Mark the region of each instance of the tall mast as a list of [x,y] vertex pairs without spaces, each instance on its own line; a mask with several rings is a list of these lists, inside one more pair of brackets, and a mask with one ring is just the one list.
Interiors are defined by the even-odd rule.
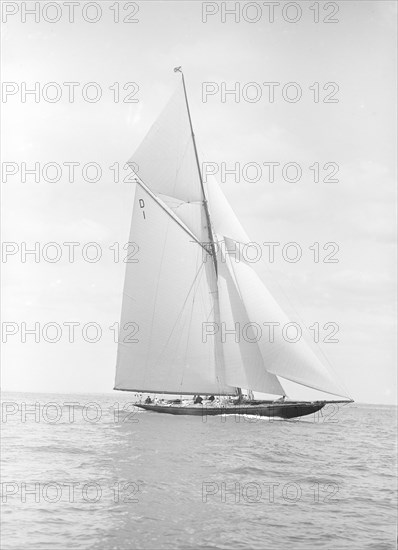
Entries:
[[190,111],[189,106],[185,82],[184,75],[180,66],[174,69],[175,72],[180,72],[182,76],[182,81],[184,93],[188,115],[193,143],[197,167],[199,175],[200,182],[203,195],[203,204],[205,212],[208,229],[209,244],[214,263],[215,271],[217,276],[218,271],[215,244],[211,226],[210,215],[208,207],[208,203],[203,183],[202,174],[200,166],[196,143]]

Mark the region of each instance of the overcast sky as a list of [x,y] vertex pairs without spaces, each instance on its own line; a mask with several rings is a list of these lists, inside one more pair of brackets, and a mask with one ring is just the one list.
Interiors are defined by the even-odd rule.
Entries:
[[[221,10],[202,21],[203,2],[149,2],[139,3],[139,13],[132,14],[133,6],[120,2],[120,19],[131,13],[138,23],[115,23],[111,2],[101,2],[102,16],[96,24],[84,21],[80,6],[71,24],[65,7],[57,23],[44,21],[56,12],[39,13],[39,23],[29,16],[24,24],[20,13],[11,14],[3,26],[3,81],[18,83],[3,101],[3,126],[9,137],[3,148],[3,162],[17,162],[18,172],[3,184],[3,241],[18,243],[14,254],[3,259],[3,322],[17,322],[17,331],[3,347],[3,389],[12,391],[101,392],[113,389],[116,346],[111,326],[119,320],[125,263],[114,261],[113,243],[127,243],[135,188],[130,182],[115,182],[111,164],[124,165],[172,93],[179,78],[172,70],[177,64],[184,67],[201,159],[231,168],[236,163],[299,163],[304,174],[298,183],[284,181],[279,168],[271,184],[266,171],[258,182],[228,176],[221,186],[253,242],[297,242],[303,250],[302,260],[289,264],[278,251],[273,264],[265,261],[262,270],[271,272],[307,324],[333,322],[339,324],[338,342],[321,346],[353,397],[361,402],[392,403],[396,400],[395,303],[395,186],[396,2],[338,2],[337,24],[321,21],[330,13],[320,1],[320,22],[315,24],[310,2],[301,2],[301,18],[295,23],[284,20],[295,16],[293,11],[283,14],[280,7],[275,7],[275,21],[271,24],[265,7],[258,22],[245,21],[255,16],[254,10],[242,13],[239,23],[230,15],[223,23]],[[60,342],[52,343],[28,335],[23,343],[20,324],[72,322],[78,322],[74,343],[69,343],[65,325]],[[42,173],[38,184],[31,175],[21,183],[21,169],[24,162],[30,167],[34,164],[80,162],[73,182],[69,183],[66,166],[59,181],[50,183]],[[221,103],[221,92],[202,99],[203,82],[214,83],[213,90],[254,82],[263,93],[257,102],[229,96]],[[64,255],[58,263],[21,256],[22,241],[30,248],[38,241],[42,253],[45,243],[59,242]],[[325,162],[338,164],[337,183],[314,183],[312,165],[318,161],[323,179]],[[338,243],[337,263],[314,262],[310,247],[315,241],[321,244],[321,259],[333,249],[322,250],[324,243]],[[104,333],[96,344],[83,341],[82,326],[90,321],[101,325]],[[85,181],[80,168],[90,161],[102,166],[102,178],[96,184]],[[84,243],[98,242],[103,256],[94,264],[81,258]],[[100,101],[91,104],[82,97],[82,87],[96,81],[103,91]],[[288,81],[300,85],[303,97],[294,103],[283,98],[281,90]],[[133,103],[113,101],[117,82],[122,100],[135,88],[122,89],[127,82],[138,84]],[[30,94],[23,103],[22,81],[31,89],[37,81],[42,94],[37,103]],[[63,98],[51,103],[55,88],[42,89],[48,82],[59,82]],[[68,262],[68,249],[61,243],[77,241],[75,262]],[[336,88],[322,89],[329,81],[339,85],[332,104],[321,101]],[[269,102],[265,82],[279,82],[273,103]],[[69,102],[65,82],[77,82],[75,102]],[[314,89],[308,88],[318,81],[321,100],[314,103]],[[87,11],[86,18],[94,18],[94,11]]]

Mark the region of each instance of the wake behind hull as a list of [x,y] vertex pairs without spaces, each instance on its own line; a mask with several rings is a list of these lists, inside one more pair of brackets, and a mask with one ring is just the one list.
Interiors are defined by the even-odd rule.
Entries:
[[326,401],[318,401],[314,402],[277,403],[252,405],[248,404],[223,406],[219,407],[193,406],[179,406],[167,405],[145,404],[134,404],[138,407],[150,411],[175,415],[207,416],[226,415],[250,415],[288,419],[308,415],[316,412],[325,406]]

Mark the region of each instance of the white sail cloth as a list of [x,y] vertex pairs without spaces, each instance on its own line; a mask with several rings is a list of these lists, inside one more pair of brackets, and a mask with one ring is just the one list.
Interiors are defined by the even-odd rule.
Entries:
[[[192,238],[139,184],[136,191],[130,237],[130,241],[138,244],[137,263],[127,263],[118,351],[115,388],[120,389],[172,393],[202,393],[235,394],[235,388],[228,387],[217,370],[215,345],[211,340],[203,341],[203,322],[214,322],[214,304],[211,288],[215,286],[215,275],[212,262],[203,262],[203,254],[208,254]],[[136,323],[139,331],[132,337],[132,323]]]
[[[246,347],[249,351],[244,364],[249,364],[247,371],[251,373],[250,379],[253,385],[245,386],[258,391],[273,393],[279,383],[275,377],[279,376],[311,388],[335,395],[348,397],[345,391],[335,380],[329,371],[301,336],[297,342],[283,330],[291,322],[261,280],[252,266],[244,261],[244,255],[239,252],[242,244],[251,242],[217,183],[213,178],[207,186],[212,223],[214,230],[218,236],[219,246],[223,249],[220,253],[219,270],[222,280],[219,284],[222,305],[221,316],[240,323],[240,348]],[[261,367],[268,372],[268,377],[260,378]],[[246,334],[246,330],[250,330],[251,323],[256,334]],[[263,358],[260,366],[258,354]],[[270,323],[278,323],[273,329]],[[227,376],[228,383],[232,383],[232,379]],[[228,370],[231,364],[227,360]]]
[[[206,243],[209,239],[204,200],[207,196],[213,233],[219,244],[224,243],[226,250],[233,250],[250,241],[216,181],[212,179],[205,185],[206,197],[203,195],[183,87],[180,86],[131,159],[138,167],[137,174],[141,181],[137,184],[130,239],[139,245],[138,263],[127,263],[118,351],[115,388],[120,389],[172,393],[212,393],[233,395],[238,387],[266,393],[284,394],[278,376],[334,395],[347,396],[304,340],[293,343],[285,340],[281,329],[289,320],[251,266],[240,259],[218,250],[218,278],[215,271],[213,260],[199,243]],[[264,323],[279,323],[280,330],[276,330],[274,341],[270,341],[266,329],[257,341],[251,325],[264,326]],[[129,336],[132,325],[128,323],[136,323],[138,329],[133,342]],[[208,325],[214,325],[214,338],[208,337]],[[237,339],[224,331],[238,329]]]
[[[267,371],[297,383],[331,394],[347,397],[343,388],[335,382],[330,373],[304,339],[301,334],[296,334],[293,326],[293,334],[289,334],[288,329],[290,321],[251,266],[244,261],[230,261],[241,298],[245,306],[250,322],[261,328],[258,344]],[[226,245],[228,249],[232,249],[233,243],[230,239],[226,239]]]
[[218,264],[218,283],[220,306],[220,321],[218,334],[223,350],[226,368],[225,377],[227,383],[232,386],[253,389],[259,392],[280,395],[285,393],[277,377],[267,371],[258,345],[254,340],[255,335],[251,331],[250,322],[245,306],[237,289],[233,274],[231,272],[229,258],[220,253]]
[[203,213],[203,194],[201,189],[200,180],[184,93],[182,86],[179,86],[129,161],[136,166],[137,174],[144,184],[174,211],[175,215],[187,225],[196,236],[200,239],[208,240],[208,231],[205,217]]
[[188,115],[185,103],[183,88],[179,86],[150,130],[130,160],[138,165],[138,174],[141,179],[154,193],[168,196],[186,202],[202,201],[203,200]]

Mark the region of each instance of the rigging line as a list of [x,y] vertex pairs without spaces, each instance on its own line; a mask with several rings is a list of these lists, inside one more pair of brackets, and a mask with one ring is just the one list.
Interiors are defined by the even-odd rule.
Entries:
[[190,142],[189,137],[187,141],[188,142],[186,142],[182,156],[182,160],[180,164],[176,169],[175,180],[173,191],[175,191],[175,187],[177,178],[179,176],[182,169],[183,162],[187,157],[188,151],[189,153],[189,148]]
[[[326,393],[333,395],[342,395],[337,393],[336,393],[323,389],[312,384],[305,383],[294,380],[281,375],[276,375],[267,371],[268,374],[273,374],[274,376],[281,377],[297,384],[305,387],[310,388]],[[234,278],[236,282],[237,287],[239,291],[240,297],[242,301],[243,306],[247,314],[246,307],[242,298],[240,289],[239,284],[235,275],[235,274],[232,262],[230,261],[234,275]],[[338,385],[340,386],[341,390],[345,390],[344,386],[338,381]],[[324,364],[324,366],[329,375],[331,374]],[[315,353],[308,344],[307,345],[313,353]],[[248,264],[245,264],[252,269]],[[256,274],[256,270],[252,270],[255,272]],[[265,364],[264,367],[267,370]],[[259,344],[256,342],[257,346]]]
[[136,297],[134,297],[130,295],[123,291],[123,296],[124,296],[134,301],[136,301]]
[[[149,344],[147,348],[146,355],[145,363],[147,366],[149,353],[151,348],[151,344],[153,336],[153,328],[155,316],[156,305],[159,288],[161,277],[161,275],[166,248],[168,234],[170,225],[168,223],[166,229],[164,236],[162,254],[161,258],[159,268],[157,281],[155,294],[155,298],[153,306],[150,330]],[[147,368],[144,373],[144,381],[146,382],[148,370]]]
[[[119,388],[115,386],[113,389],[119,391],[125,391],[143,393],[164,394],[179,395],[177,394],[183,395],[187,395],[191,396],[195,393],[199,393],[197,391],[193,392],[193,391],[187,392],[189,391],[173,391],[159,390],[147,389],[127,388],[129,389],[123,388]],[[232,397],[236,395],[235,393],[226,393],[224,392],[218,395],[226,396],[230,396]],[[200,392],[201,395],[211,395],[215,392],[203,391],[205,392]]]
[[189,205],[200,206],[202,205],[202,200],[198,200],[184,201],[171,196],[166,194],[159,193],[159,198],[175,215],[177,211],[181,206]]
[[[230,276],[232,284],[240,301],[242,308],[245,313],[248,320],[250,323],[250,317],[243,299],[240,287],[231,261],[227,254],[226,256],[225,254],[224,259],[227,274]],[[253,343],[255,343],[262,361],[263,367],[267,375],[276,377],[283,391],[285,391],[281,384],[278,376],[270,372],[267,368],[262,354],[259,345],[257,341]],[[228,296],[230,296],[228,282],[226,279],[227,285]],[[231,264],[232,268],[228,266]]]
[[186,104],[190,126],[195,155],[197,167],[199,175],[200,182],[203,195],[203,202],[206,218],[208,229],[208,233],[209,241],[211,249],[211,254],[213,258],[215,271],[217,276],[218,272],[216,252],[214,243],[214,239],[212,230],[210,214],[208,208],[208,203],[204,187],[196,143],[190,111],[185,83],[184,75],[181,69],[181,71],[183,88]]
[[[335,368],[322,348],[317,342],[312,342],[311,337],[309,340],[305,337],[304,342],[321,363],[330,376],[336,376]],[[285,299],[286,303],[289,305],[297,320],[299,320],[305,329],[305,335],[309,336],[309,330],[301,315],[298,312],[294,304],[290,298],[276,278],[274,273],[265,262],[261,262],[272,281],[278,289]],[[348,395],[350,394],[339,378],[337,382],[341,389]],[[259,270],[255,266],[253,267],[244,261],[245,264],[252,268],[255,273],[259,276]],[[237,244],[246,245],[247,243],[234,239],[231,239]],[[263,283],[267,290],[272,294],[269,288],[269,285]],[[284,308],[281,308],[283,312],[289,317],[285,312]],[[323,362],[319,356],[320,354],[325,362]]]
[[170,218],[174,220],[188,235],[210,255],[211,255],[204,244],[200,241],[198,239],[178,218],[174,216],[166,206],[144,183],[137,175],[136,178],[136,182],[164,211],[168,214]]
[[[305,343],[322,364],[331,377],[337,377],[335,368],[329,358],[325,353],[320,344],[311,339],[309,330],[305,321],[297,310],[295,305],[276,278],[275,274],[268,266],[266,262],[262,262],[270,278],[283,296],[298,320],[301,322],[305,330],[305,335],[308,337],[304,339]],[[337,384],[349,397],[350,394],[338,376],[337,380]],[[324,364],[319,356],[320,354],[325,362]],[[268,285],[264,286],[268,289]],[[290,281],[288,283],[291,287]],[[255,269],[254,271],[258,273]]]
[[[217,344],[218,340],[216,340],[213,351],[209,350],[209,362],[212,358],[215,362],[215,372],[219,393],[222,393],[220,389],[221,387],[226,385],[225,381],[226,377],[225,372],[225,363],[222,345]],[[217,280],[215,280],[213,286],[209,284],[208,294],[212,297],[212,307],[205,317],[206,321],[212,320],[217,323],[221,322],[219,299],[219,292]],[[224,383],[222,384],[219,376],[220,370],[220,363],[222,366],[222,370]],[[214,271],[210,274],[207,273],[207,276],[214,277]]]
[[159,359],[162,355],[168,344],[174,332],[178,322],[179,322],[187,302],[194,286],[201,272],[204,265],[204,262],[202,262],[195,276],[189,289],[186,297],[175,322],[171,330],[167,340],[164,345],[162,350],[159,355],[157,360],[156,360],[155,364],[158,364]]
[[[215,344],[213,349],[213,353],[215,364],[215,371],[218,387],[219,392],[220,392],[222,385],[226,386],[227,382],[226,365],[225,359],[224,348],[219,338],[216,338]],[[216,282],[216,290],[212,296],[213,300],[213,309],[212,307],[213,317],[216,325],[220,326],[221,322],[220,296],[219,293],[218,282]]]
[[[215,362],[215,372],[218,388],[218,393],[221,394],[223,393],[220,388],[226,386],[226,368],[223,347],[220,341],[216,339],[210,359],[212,358]],[[219,287],[217,279],[215,279],[213,284],[209,284],[209,288],[208,292],[212,299],[212,307],[205,318],[207,322],[211,320],[217,324],[221,322]],[[206,274],[213,280],[214,272]]]
[[[194,291],[192,294],[192,303],[190,312],[190,316],[188,326],[187,338],[186,342],[184,358],[184,362],[181,375],[181,380],[180,385],[181,387],[183,383],[186,366],[186,361],[188,353],[188,349],[190,337],[194,307],[196,294]],[[197,261],[197,268],[198,266],[199,254],[198,254]],[[202,263],[201,261],[200,270],[203,265],[203,261]],[[197,249],[198,253],[199,253],[199,250]]]
[[202,205],[202,200],[182,200],[164,193],[159,193],[159,199],[160,199],[171,209],[176,209],[180,207],[181,206],[188,204],[199,205],[197,206]]

